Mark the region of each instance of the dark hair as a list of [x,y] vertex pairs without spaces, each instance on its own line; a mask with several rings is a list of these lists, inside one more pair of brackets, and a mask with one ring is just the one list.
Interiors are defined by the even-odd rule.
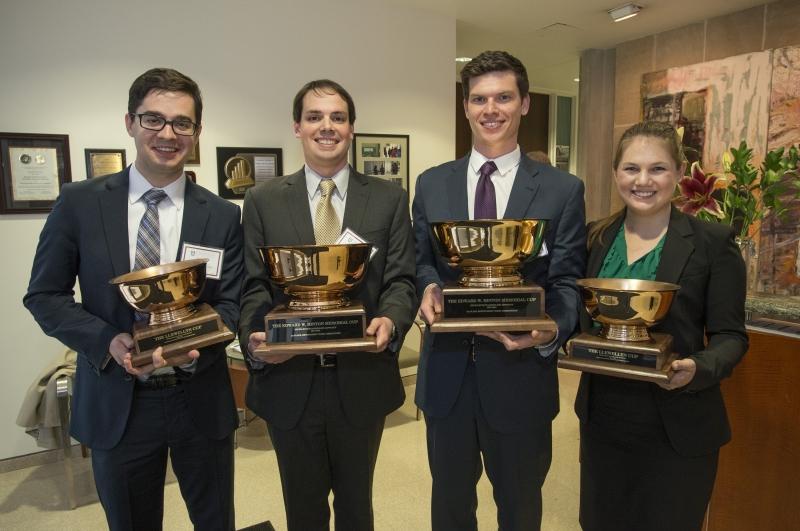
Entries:
[[196,82],[176,70],[167,68],[152,68],[135,79],[129,90],[128,113],[135,113],[147,95],[153,90],[163,92],[182,92],[191,96],[194,100],[195,120],[197,124],[201,124],[203,103],[200,90]]
[[515,74],[517,85],[521,98],[523,98],[528,94],[529,88],[529,83],[526,69],[522,63],[515,57],[504,51],[485,51],[465,64],[460,73],[462,85],[463,99],[467,100],[469,95],[471,79],[492,72],[502,72],[509,71]]
[[349,93],[340,84],[328,79],[322,79],[309,82],[302,87],[295,96],[293,102],[293,121],[298,124],[301,120],[303,108],[303,100],[306,94],[311,91],[318,95],[325,94],[337,94],[347,102],[349,123],[352,125],[356,118],[356,114],[354,102]]
[[[632,141],[638,137],[648,137],[657,138],[663,141],[676,167],[680,167],[686,160],[681,140],[675,128],[669,123],[665,122],[645,121],[633,125],[624,132],[617,145],[612,165],[613,171],[618,169],[623,154]],[[587,242],[589,248],[609,226],[623,214],[624,209],[622,209],[595,223],[590,227]]]

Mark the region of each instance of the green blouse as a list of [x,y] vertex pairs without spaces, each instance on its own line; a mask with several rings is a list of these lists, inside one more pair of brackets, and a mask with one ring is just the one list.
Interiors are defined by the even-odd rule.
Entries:
[[655,280],[656,272],[658,268],[665,239],[664,235],[654,248],[631,264],[627,263],[627,248],[623,222],[605,258],[598,275],[599,278],[609,278]]

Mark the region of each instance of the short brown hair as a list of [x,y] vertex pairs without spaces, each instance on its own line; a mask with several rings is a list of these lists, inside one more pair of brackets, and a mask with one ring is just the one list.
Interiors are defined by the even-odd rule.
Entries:
[[293,102],[293,119],[295,123],[300,123],[303,109],[303,99],[308,92],[312,91],[316,94],[336,94],[343,98],[347,104],[348,110],[348,119],[351,126],[356,118],[356,114],[354,102],[350,95],[340,84],[328,79],[321,79],[309,82],[302,87],[295,96]]
[[503,51],[485,51],[465,64],[460,73],[462,85],[463,99],[467,100],[469,95],[471,79],[492,72],[513,72],[516,78],[518,90],[522,99],[528,94],[529,88],[529,84],[527,72],[524,66],[518,59],[507,52]]
[[136,78],[129,89],[128,112],[134,114],[146,96],[153,90],[168,92],[182,92],[190,95],[194,101],[196,123],[201,125],[203,103],[199,87],[195,81],[174,69],[166,68],[154,68],[147,71]]

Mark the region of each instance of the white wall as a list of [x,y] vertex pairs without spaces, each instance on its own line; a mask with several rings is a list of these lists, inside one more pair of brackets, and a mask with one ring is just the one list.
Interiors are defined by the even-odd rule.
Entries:
[[[174,67],[198,81],[204,96],[203,130],[200,141],[202,166],[194,167],[201,185],[216,191],[216,146],[283,147],[285,172],[295,171],[302,165],[302,152],[291,132],[291,100],[301,85],[312,79],[329,77],[341,83],[353,94],[357,110],[356,132],[410,134],[410,175],[451,158],[454,148],[454,104],[452,68],[455,51],[455,20],[397,6],[383,7],[380,2],[301,0],[238,0],[208,3],[196,0],[142,0],[122,3],[115,0],[3,0],[0,16],[0,131],[69,134],[72,180],[85,179],[84,148],[126,148],[129,163],[135,158],[134,147],[123,126],[128,87],[135,77],[152,66]],[[0,215],[0,248],[3,255],[0,276],[0,336],[4,345],[0,380],[0,459],[38,451],[32,439],[14,424],[24,392],[42,367],[63,348],[56,340],[45,337],[21,303],[28,282],[34,250],[46,215]]]

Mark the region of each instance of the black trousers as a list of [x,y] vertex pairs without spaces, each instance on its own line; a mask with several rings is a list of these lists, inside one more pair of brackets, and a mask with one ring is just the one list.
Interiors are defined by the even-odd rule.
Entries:
[[372,503],[373,476],[385,419],[379,418],[371,425],[364,427],[353,426],[344,415],[340,401],[336,368],[315,367],[311,388],[305,409],[297,426],[289,430],[282,430],[269,425],[269,433],[275,450],[279,468],[289,531],[309,531],[328,530],[330,525],[329,492],[334,492],[335,529],[343,531],[372,531],[374,527]]
[[478,504],[476,486],[482,472],[482,459],[493,488],[493,494],[497,509],[499,530],[540,530],[542,513],[541,489],[550,466],[552,456],[551,421],[544,421],[538,430],[516,433],[501,433],[493,430],[486,421],[478,393],[474,364],[469,362],[459,395],[449,416],[439,419],[426,416],[429,465],[433,481],[431,506],[433,531],[466,531],[478,529],[476,515]]
[[718,460],[718,452],[698,457],[686,457],[678,455],[667,441],[652,437],[635,438],[628,436],[623,439],[617,432],[605,432],[594,424],[582,424],[580,449],[581,473],[580,522],[584,531],[697,531],[701,529],[714,484]]
[[92,449],[92,463],[96,487],[111,531],[140,531],[161,530],[164,505],[164,485],[168,453],[192,522],[197,530],[227,531],[234,529],[233,482],[233,434],[221,440],[210,439],[199,432],[192,423],[182,387],[178,386],[166,389],[150,389],[136,388],[127,427],[120,443],[111,450]]

